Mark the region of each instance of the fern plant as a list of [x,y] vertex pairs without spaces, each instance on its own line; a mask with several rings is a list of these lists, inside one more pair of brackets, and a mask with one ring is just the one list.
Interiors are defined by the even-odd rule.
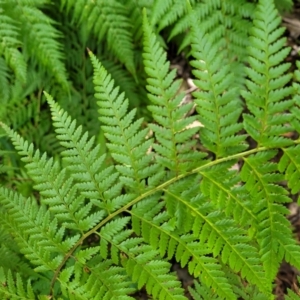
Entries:
[[[59,156],[43,153],[13,129],[1,122],[2,127],[21,157],[26,169],[25,177],[34,182],[34,191],[25,196],[3,184],[0,195],[0,296],[5,299],[135,299],[135,293],[143,288],[152,299],[188,299],[180,281],[172,270],[172,261],[176,261],[194,277],[196,283],[188,290],[194,299],[272,299],[272,283],[282,259],[300,269],[300,247],[285,216],[289,212],[285,205],[291,201],[291,194],[299,194],[300,165],[299,140],[287,136],[292,130],[300,134],[300,83],[294,83],[285,59],[289,51],[285,44],[279,16],[274,4],[268,0],[260,0],[256,7],[251,29],[244,33],[250,35],[246,51],[238,52],[232,69],[233,56],[228,56],[224,42],[227,30],[210,31],[209,26],[199,26],[203,21],[195,8],[186,7],[194,80],[197,89],[193,103],[186,103],[175,70],[170,70],[170,63],[153,26],[162,15],[143,11],[142,22],[143,61],[151,122],[137,116],[137,109],[131,109],[125,92],[118,87],[103,63],[89,49],[89,54],[93,69],[93,82],[102,138],[90,136],[50,94],[44,93],[51,112],[53,128],[62,150]],[[83,2],[77,3],[74,21],[81,23],[79,15]],[[131,51],[127,42],[122,50],[110,40],[113,51]],[[99,11],[95,8],[85,7],[91,17]],[[117,11],[127,1],[111,4]],[[155,5],[164,11],[172,1],[168,1],[163,5]],[[125,65],[133,73],[133,65],[130,59]],[[71,1],[63,1],[69,10],[73,7]],[[296,81],[300,81],[300,73],[298,69],[295,73]],[[216,38],[216,31],[222,35],[222,42]],[[237,69],[244,70],[237,79]],[[191,114],[194,105],[197,111]]]

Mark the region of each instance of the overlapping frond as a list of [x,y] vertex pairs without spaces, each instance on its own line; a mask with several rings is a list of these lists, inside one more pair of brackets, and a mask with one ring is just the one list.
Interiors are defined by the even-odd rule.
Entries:
[[95,95],[99,109],[99,119],[102,124],[101,128],[104,132],[106,137],[109,142],[107,146],[110,151],[113,158],[117,163],[116,168],[121,173],[120,181],[134,193],[143,193],[147,188],[145,179],[148,178],[148,189],[152,184],[156,184],[159,179],[165,175],[159,165],[151,163],[153,156],[149,150],[153,143],[153,139],[146,137],[150,130],[147,128],[142,129],[143,119],[132,121],[136,113],[136,108],[127,113],[128,103],[128,99],[125,100],[124,93],[119,94],[119,88],[114,86],[114,81],[97,59],[91,53],[91,58],[95,71],[94,81],[96,94]]
[[64,221],[64,226],[78,230],[84,231],[94,226],[95,222],[99,221],[103,217],[104,213],[100,211],[89,215],[93,203],[89,203],[83,206],[84,196],[77,194],[77,186],[73,184],[73,178],[68,176],[67,169],[63,168],[61,169],[58,162],[53,160],[53,158],[47,159],[46,152],[41,156],[38,149],[35,153],[32,145],[27,142],[12,130],[2,124],[3,127],[12,140],[16,148],[23,157],[22,161],[26,162],[26,166],[29,175],[35,183],[35,188],[39,191],[42,196],[42,203],[51,206],[50,210],[55,213],[57,218]]
[[[300,146],[297,140],[297,145],[293,145],[286,148],[282,148],[283,154],[278,165],[279,171],[283,173],[288,185],[291,190],[292,194],[295,194],[299,192],[300,188],[299,184],[300,180]],[[300,69],[300,64],[298,61],[297,64],[298,68],[295,72],[295,77],[296,81],[293,85],[295,93],[293,99],[294,101],[292,109],[291,107],[292,117],[290,122],[293,128],[299,135],[300,131],[300,72],[299,67]]]
[[89,33],[93,32],[100,42],[106,41],[109,49],[111,49],[119,60],[124,63],[128,70],[134,75],[136,71],[135,70],[133,43],[133,39],[131,31],[131,24],[126,6],[119,1],[114,0],[94,1],[80,1],[66,0],[62,2],[62,6],[65,7],[68,12],[73,7],[73,20],[80,24],[83,22],[87,24],[87,29]]
[[64,58],[61,43],[57,40],[63,36],[54,26],[54,21],[44,13],[37,6],[42,4],[46,1],[7,1],[4,3],[0,3],[0,17],[1,21],[0,38],[1,39],[0,54],[3,54],[9,66],[14,70],[17,79],[24,84],[27,80],[27,64],[29,60],[31,64],[39,64],[40,71],[45,70],[53,77],[68,91],[68,82],[66,69],[63,62]]
[[289,212],[282,204],[292,201],[287,195],[287,191],[283,187],[279,185],[283,178],[281,174],[277,173],[277,164],[269,161],[276,155],[276,151],[270,151],[263,152],[244,158],[244,164],[241,172],[241,176],[251,196],[253,203],[253,211],[257,216],[258,225],[256,231],[256,238],[260,247],[260,252],[267,278],[272,280],[275,276],[280,263],[283,258],[287,261],[298,266],[300,265],[299,244],[298,246],[292,236],[290,225],[285,216]]
[[[161,257],[165,256],[169,259],[175,258],[180,263],[182,268],[187,267],[190,274],[200,279],[207,287],[215,289],[222,299],[236,299],[232,291],[229,283],[217,260],[210,256],[211,250],[204,244],[199,245],[199,239],[196,235],[188,234],[182,234],[186,231],[174,225],[174,219],[165,211],[161,211],[166,204],[158,199],[161,198],[156,196],[144,200],[134,207],[130,212],[132,216],[132,223],[134,232],[138,235],[142,235],[146,242],[150,244],[153,248],[158,250]],[[182,227],[187,227],[192,219],[182,218],[181,223]],[[178,209],[176,217],[180,219],[180,213]],[[145,211],[147,213],[141,213]]]
[[218,207],[225,212],[226,216],[232,216],[237,223],[243,226],[248,225],[256,227],[257,223],[257,217],[253,210],[253,204],[249,198],[249,194],[244,185],[241,184],[241,179],[237,170],[231,170],[232,167],[237,165],[236,161],[230,161],[210,168],[200,172],[202,178],[200,186],[202,193],[208,197]]
[[88,134],[86,131],[82,136],[82,126],[76,127],[76,121],[72,121],[69,115],[61,109],[57,103],[55,103],[51,96],[46,94],[47,100],[51,108],[54,128],[56,127],[57,138],[59,139],[62,146],[66,149],[61,154],[63,157],[63,161],[65,164],[75,182],[77,182],[76,187],[81,191],[84,196],[88,198],[99,207],[106,210],[106,213],[110,213],[114,208],[106,201],[120,195],[122,184],[117,181],[119,175],[114,170],[113,166],[104,167],[106,154],[99,156],[100,145],[94,146],[95,137],[88,139]]
[[0,267],[0,296],[4,299],[23,299],[32,300],[36,299],[33,289],[31,285],[31,283],[28,279],[26,286],[24,286],[23,280],[20,275],[19,273],[13,275],[11,271],[5,272],[4,272],[3,268]]
[[9,69],[5,60],[3,59],[5,58],[0,57],[0,94],[2,106],[6,105],[6,103],[8,103],[10,95],[9,78]]
[[[248,32],[251,27],[251,22],[249,19],[253,17],[254,4],[248,2],[244,0],[230,1],[208,0],[206,1],[196,2],[193,6],[193,11],[201,23],[201,29],[204,33],[209,35],[212,43],[218,44],[219,52],[222,48],[223,57],[231,63],[231,72],[233,72],[235,76],[235,82],[241,84],[243,81],[243,64],[246,52],[246,47],[248,44]],[[179,49],[182,50],[191,45],[193,40],[192,33],[189,29],[191,20],[191,10],[185,9],[187,11],[181,19],[177,20],[170,33],[170,38],[183,36]],[[187,4],[183,1],[179,1],[181,6]]]
[[[189,26],[187,21],[185,17],[188,10],[188,5],[188,1],[173,0],[168,2],[166,1],[169,5],[163,4],[166,10],[164,14],[163,14],[159,11],[153,11],[154,17],[151,18],[153,26],[157,21],[158,25],[158,30],[160,31],[168,26],[172,24],[176,27],[178,23],[180,28],[179,31],[180,33],[185,31]],[[189,2],[192,6],[196,1],[193,0]],[[171,32],[170,38],[172,38],[173,34],[173,29]],[[168,7],[167,11],[166,7]],[[156,6],[159,7],[159,5]],[[158,2],[160,1],[155,1]],[[176,34],[178,33],[177,31]]]
[[92,299],[115,300],[133,300],[134,298],[127,295],[136,290],[132,285],[132,283],[124,272],[124,268],[120,267],[114,266],[112,260],[106,259],[107,260],[92,259],[89,264],[77,263],[73,266],[67,268],[62,271],[58,279],[61,285],[63,295],[69,299],[94,300]]
[[[151,11],[150,24],[154,25],[158,23],[157,22],[161,20],[161,19],[167,12],[170,13],[170,9],[172,9],[174,4],[174,0],[169,0],[163,1],[155,0]],[[179,11],[176,13],[180,13],[180,9]]]
[[[79,37],[68,44],[68,50],[75,48],[83,52],[88,35],[95,34],[99,40],[108,42],[99,50],[94,42],[90,47],[100,57],[106,57],[102,50],[110,49],[128,70],[121,70],[110,63],[101,62],[89,51],[94,71],[93,78],[100,122],[86,125],[86,121],[96,115],[96,101],[92,102],[92,69],[84,54],[74,68],[85,69],[84,106],[67,113],[68,104],[62,101],[59,106],[49,94],[45,93],[51,112],[54,130],[50,138],[57,138],[61,156],[49,157],[4,124],[0,124],[22,158],[27,174],[22,176],[36,192],[28,197],[0,186],[0,257],[6,261],[0,264],[0,298],[23,299],[47,298],[60,299],[133,300],[141,288],[155,300],[187,300],[186,291],[173,271],[171,262],[175,261],[195,279],[195,288],[189,290],[194,299],[271,299],[272,283],[282,259],[300,269],[300,247],[293,237],[289,222],[286,218],[289,193],[299,194],[300,167],[299,140],[290,139],[290,130],[300,134],[300,85],[289,86],[291,77],[287,72],[289,65],[283,62],[289,50],[285,48],[274,2],[259,0],[256,15],[251,13],[255,5],[244,0],[230,1],[191,1],[191,8],[187,1],[108,0],[86,1],[62,0],[62,12],[72,12],[74,22],[83,26]],[[44,67],[66,87],[68,83],[63,71],[60,45],[54,42],[61,34],[53,28],[54,22],[35,7],[47,3],[43,0],[27,0],[6,2],[0,0],[0,7],[8,7],[6,16],[20,15],[20,23],[3,20],[10,25],[0,27],[0,38],[11,32],[12,48],[18,49],[20,40],[34,37],[22,49],[26,58],[33,51],[41,50],[44,54],[30,61],[38,62],[45,55]],[[179,20],[178,25],[165,31],[173,36],[185,32],[187,37],[182,43],[192,47],[196,91],[190,103],[186,103],[174,70],[170,71],[170,65],[155,33]],[[130,72],[134,75],[142,55],[133,51],[133,40],[139,48],[143,33],[143,61],[145,69],[141,74],[141,81],[147,80],[147,88],[153,122],[137,118],[136,109],[130,110],[127,96],[132,97],[131,104],[138,106],[144,94],[136,96],[134,80],[121,79]],[[27,83],[23,90],[21,74],[6,71],[14,66],[4,58],[0,64],[0,76],[5,82],[16,81],[12,99],[23,98],[24,102],[12,101],[12,108],[18,109],[38,87],[42,96],[42,79]],[[39,102],[20,109],[20,114],[13,119],[7,118],[16,129],[31,119],[47,120]],[[39,128],[40,121],[30,127],[31,135],[40,135],[51,126],[50,121]],[[81,72],[76,78],[76,96],[72,105],[80,104]],[[91,137],[82,128],[99,126],[93,131],[99,136]],[[26,72],[26,78],[36,68],[33,64]],[[148,10],[134,19],[145,4]],[[16,190],[24,182],[10,184]],[[106,69],[117,72],[116,80]],[[246,80],[242,69],[247,61]],[[247,38],[252,18],[251,39]],[[252,148],[247,151],[246,136]],[[296,70],[296,80],[300,80],[300,72]],[[75,55],[67,63],[74,63]],[[15,261],[9,265],[9,257]]]
[[144,51],[143,56],[144,60],[145,70],[148,76],[147,83],[148,97],[152,104],[148,108],[151,112],[156,123],[149,125],[155,135],[157,142],[153,146],[156,153],[156,161],[173,172],[177,175],[192,168],[195,164],[198,165],[204,155],[194,150],[198,140],[190,138],[196,134],[200,126],[196,116],[188,116],[189,111],[193,108],[193,103],[184,104],[184,93],[180,92],[181,81],[174,79],[176,75],[176,70],[169,71],[170,64],[166,60],[166,54],[158,43],[154,34],[148,22],[145,11],[144,12]]
[[218,43],[214,43],[209,36],[204,33],[201,26],[197,26],[198,20],[194,16],[192,28],[193,33],[192,54],[196,60],[192,60],[192,64],[195,69],[193,72],[196,77],[195,84],[200,91],[194,92],[196,107],[198,113],[200,117],[200,122],[204,125],[200,130],[200,140],[204,146],[218,157],[240,152],[246,149],[245,141],[245,135],[239,134],[243,127],[242,123],[239,123],[239,119],[242,112],[242,103],[239,94],[238,86],[233,84],[234,73],[232,72],[229,62],[219,50]]
[[275,7],[267,1],[260,1],[255,15],[254,26],[251,31],[250,42],[248,49],[248,59],[249,67],[245,68],[248,78],[246,82],[248,90],[241,92],[245,100],[250,113],[244,115],[244,128],[253,139],[260,145],[268,147],[277,146],[281,147],[291,144],[291,140],[283,136],[291,130],[290,123],[292,116],[288,111],[293,106],[293,101],[287,98],[291,96],[293,92],[292,86],[287,86],[293,76],[287,73],[290,67],[289,63],[283,62],[291,49],[285,47],[285,38],[281,37],[285,28],[279,27],[281,20]]
[[192,231],[195,236],[200,239],[200,245],[206,245],[214,257],[220,256],[222,263],[227,264],[236,272],[241,272],[241,276],[244,277],[259,287],[261,291],[265,291],[271,288],[266,283],[266,282],[256,246],[252,243],[244,230],[239,226],[231,218],[227,218],[224,213],[216,208],[207,198],[197,192],[197,186],[188,187],[190,182],[188,180],[175,184],[168,189],[167,193],[166,204],[168,208],[172,205],[177,222],[176,226],[178,231],[184,226],[186,232]]
[[24,83],[26,82],[27,78],[26,74],[27,70],[27,64],[24,55],[20,52],[18,48],[22,46],[22,41],[20,35],[20,24],[18,23],[12,18],[7,13],[5,9],[1,7],[1,2],[0,5],[0,53],[1,57],[3,55],[8,66],[12,68],[15,74],[17,79]]
[[[242,92],[250,113],[244,115],[244,128],[259,146],[272,147],[284,147],[290,145],[293,141],[284,136],[291,130],[292,115],[289,111],[294,101],[289,99],[293,92],[293,88],[287,85],[291,79],[291,74],[286,74],[291,64],[283,62],[289,51],[285,46],[285,39],[281,37],[284,29],[278,27],[281,21],[274,6],[267,1],[261,0],[258,6],[250,39],[251,45],[248,49],[249,55],[248,61],[249,65],[246,70],[248,77],[246,83],[248,90]],[[276,171],[287,169],[286,176],[294,194],[298,189],[293,178],[297,178],[297,154],[293,155],[297,148],[291,147],[283,150],[284,153],[278,165],[272,161],[276,155],[277,151],[265,151],[244,159],[244,165],[241,172],[241,176],[251,196],[254,205],[253,210],[257,215],[258,225],[256,237],[260,246],[260,252],[267,277],[271,279],[276,275],[277,269],[283,258],[295,265],[299,265],[299,246],[294,242],[289,224],[285,217],[288,212],[282,204],[292,201],[287,195],[287,191],[280,184],[284,177]]]
[[180,286],[180,283],[174,275],[169,273],[171,265],[166,261],[160,259],[159,252],[143,242],[143,238],[130,238],[133,232],[132,230],[126,230],[125,225],[129,222],[130,218],[124,218],[120,219],[117,219],[109,223],[101,229],[99,235],[101,239],[100,244],[100,252],[103,258],[108,258],[108,244],[110,249],[109,254],[116,265],[120,260],[131,280],[137,283],[137,288],[140,289],[145,285],[148,293],[153,295],[154,299],[186,299],[183,295],[183,290]]
[[21,32],[25,41],[23,50],[26,55],[31,58],[33,63],[37,63],[41,66],[56,79],[56,80],[65,90],[69,89],[68,77],[64,62],[64,55],[62,49],[62,45],[57,41],[64,36],[54,27],[54,21],[40,10],[33,6],[29,5],[16,5],[12,10],[12,14],[19,17],[18,18],[22,24],[22,30]]
[[65,228],[58,225],[58,220],[50,215],[50,213],[44,206],[39,207],[35,200],[25,198],[4,188],[1,188],[1,196],[0,200],[1,204],[1,213],[5,226],[10,233],[14,235],[20,249],[20,250],[25,256],[35,267],[35,271],[40,272],[44,272],[49,270],[54,271],[62,261],[64,253],[68,251],[75,243],[79,237],[78,235],[65,239]]

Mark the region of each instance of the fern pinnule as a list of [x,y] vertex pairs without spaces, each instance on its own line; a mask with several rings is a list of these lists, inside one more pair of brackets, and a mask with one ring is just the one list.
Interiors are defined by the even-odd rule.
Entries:
[[1,26],[0,31],[0,54],[3,55],[4,53],[5,60],[7,64],[15,73],[16,79],[20,81],[24,84],[27,79],[27,64],[24,56],[18,49],[22,44],[20,36],[20,29],[19,25],[9,14],[6,9],[2,9],[0,4],[0,22]]
[[256,227],[257,223],[257,217],[253,211],[253,204],[249,197],[248,191],[244,186],[240,184],[241,180],[239,173],[235,170],[230,170],[234,163],[236,166],[237,161],[229,161],[199,172],[201,174],[202,178],[200,185],[201,190],[203,194],[210,198],[210,199],[219,209],[224,210],[227,217],[232,216],[237,223],[243,226],[248,225]]
[[151,28],[148,21],[144,10],[144,51],[143,56],[144,60],[145,70],[148,76],[147,81],[148,98],[153,103],[147,107],[152,113],[153,117],[157,124],[148,124],[153,131],[158,142],[152,145],[157,154],[155,159],[158,163],[172,171],[175,175],[190,169],[203,158],[203,154],[192,150],[196,143],[196,139],[191,141],[191,138],[198,130],[199,125],[193,127],[189,127],[192,123],[196,121],[197,117],[185,117],[193,107],[193,103],[185,104],[181,104],[184,100],[184,93],[178,93],[182,82],[174,80],[177,70],[169,71],[169,64],[166,60],[166,54],[156,40],[156,37]]

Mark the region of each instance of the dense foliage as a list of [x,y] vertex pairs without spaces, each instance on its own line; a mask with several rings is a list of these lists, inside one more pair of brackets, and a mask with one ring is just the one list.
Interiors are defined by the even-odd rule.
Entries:
[[[0,143],[1,159],[0,218],[0,296],[5,299],[134,299],[136,292],[144,288],[153,299],[187,299],[186,291],[172,269],[172,262],[176,261],[195,278],[194,286],[188,291],[194,299],[272,299],[272,283],[283,259],[300,270],[300,249],[286,217],[288,204],[299,195],[300,165],[300,71],[285,61],[289,53],[278,10],[291,8],[291,1],[260,0],[256,3],[244,0],[209,0],[205,1],[159,0],[155,1],[121,0],[63,0],[59,1],[35,0],[1,0],[0,5],[0,91],[2,103],[0,113],[2,132]],[[176,46],[179,53],[191,66],[195,87],[192,101],[188,101],[175,69],[171,69],[166,50],[169,40]],[[291,300],[299,297],[290,292]]]

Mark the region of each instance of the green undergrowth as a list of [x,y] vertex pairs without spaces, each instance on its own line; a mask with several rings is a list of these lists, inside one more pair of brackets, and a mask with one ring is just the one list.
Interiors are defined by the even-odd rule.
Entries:
[[[4,299],[135,299],[140,290],[152,299],[200,299],[273,299],[273,284],[282,260],[300,270],[300,248],[287,217],[289,203],[298,198],[300,189],[300,74],[298,61],[294,73],[291,64],[285,61],[289,53],[279,12],[292,6],[291,1],[260,0],[255,3],[242,0],[226,1],[133,1],[60,1],[25,0],[21,1],[0,1],[0,35],[1,43],[0,76],[2,99],[1,121],[0,254],[0,296]],[[195,88],[190,102],[181,82],[167,58],[167,46],[170,41],[176,45],[179,52],[190,65]],[[172,268],[174,260],[194,278],[194,284],[186,289]],[[288,299],[300,299],[294,292],[288,291]]]

